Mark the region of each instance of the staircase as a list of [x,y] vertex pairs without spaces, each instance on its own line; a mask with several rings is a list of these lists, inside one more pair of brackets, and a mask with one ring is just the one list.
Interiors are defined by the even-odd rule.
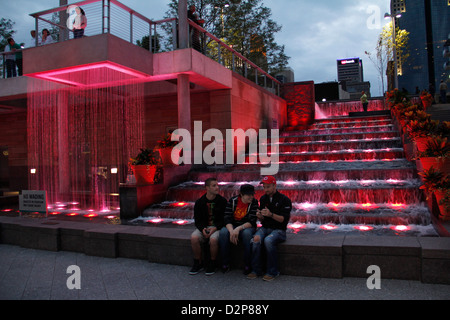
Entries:
[[[390,116],[368,116],[355,118],[338,118],[319,120],[307,130],[291,129],[280,134],[280,170],[277,176],[277,189],[292,199],[294,209],[291,214],[291,228],[303,224],[326,224],[343,225],[352,224],[375,225],[412,225],[431,226],[430,212],[424,202],[419,188],[421,184],[415,166],[405,158],[400,136],[395,130]],[[205,191],[203,181],[210,177],[217,177],[221,188],[221,193],[226,199],[238,193],[240,185],[248,182],[256,187],[256,198],[261,198],[263,191],[260,182],[260,165],[243,165],[209,167],[205,170],[190,173],[189,181],[168,189],[166,201],[148,208],[144,213],[144,217],[158,217],[164,219],[183,219],[192,220],[194,203]]]

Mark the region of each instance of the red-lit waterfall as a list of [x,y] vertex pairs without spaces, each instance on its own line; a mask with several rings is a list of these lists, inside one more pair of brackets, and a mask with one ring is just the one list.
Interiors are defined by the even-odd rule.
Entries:
[[[401,140],[392,123],[390,116],[357,117],[340,117],[318,120],[308,130],[292,130],[281,133],[279,145],[280,153],[280,170],[276,177],[278,190],[291,198],[293,206],[289,228],[292,232],[364,232],[374,234],[411,234],[436,235],[432,225],[429,211],[423,200],[420,188],[421,183],[414,165],[405,158]],[[263,193],[259,166],[242,164],[231,167],[211,167],[201,172],[192,172],[187,182],[169,189],[167,201],[153,206],[145,211],[143,217],[136,219],[136,223],[146,222],[151,224],[172,223],[184,224],[192,221],[193,203],[205,192],[203,181],[210,177],[216,177],[219,182],[221,193],[224,197],[229,198],[238,193],[239,187],[244,183],[252,183],[257,191],[255,196],[259,199]]]
[[[118,204],[119,182],[125,182],[128,171],[127,163],[131,155],[135,154],[144,145],[143,128],[144,111],[143,96],[143,84],[133,83],[129,76],[108,68],[94,68],[63,75],[64,82],[78,84],[79,86],[64,86],[54,82],[29,78],[28,97],[28,144],[29,186],[30,190],[47,190],[48,205],[59,205],[64,206],[68,203],[79,208],[90,208],[94,210],[105,210]],[[103,85],[114,81],[116,85]]]

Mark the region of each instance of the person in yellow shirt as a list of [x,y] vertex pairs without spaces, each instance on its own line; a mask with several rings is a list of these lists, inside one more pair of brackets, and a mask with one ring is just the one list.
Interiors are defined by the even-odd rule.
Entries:
[[368,98],[364,91],[362,91],[362,95],[360,99],[361,103],[362,103],[364,112],[367,112],[368,106]]

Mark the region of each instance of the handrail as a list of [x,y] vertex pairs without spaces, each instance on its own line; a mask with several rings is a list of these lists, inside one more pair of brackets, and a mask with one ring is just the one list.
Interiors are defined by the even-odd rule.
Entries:
[[188,21],[189,25],[195,28],[215,41],[221,46],[248,64],[253,68],[279,85],[281,85],[281,82],[276,79],[269,74],[254,63],[233,49],[221,40],[207,31],[205,29],[194,22],[192,20],[188,19]]

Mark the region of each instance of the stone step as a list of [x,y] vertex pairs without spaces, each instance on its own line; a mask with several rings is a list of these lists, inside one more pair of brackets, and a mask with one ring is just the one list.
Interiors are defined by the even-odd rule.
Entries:
[[284,162],[291,161],[341,161],[368,160],[399,159],[405,157],[404,150],[399,148],[393,149],[382,149],[374,150],[370,149],[364,150],[363,149],[357,150],[343,150],[328,152],[319,151],[315,152],[306,152],[299,153],[295,152],[285,153],[280,153],[279,159]]
[[[352,203],[314,203],[304,202],[302,203],[293,203],[293,208],[291,215],[290,224],[301,223],[307,223],[326,224],[330,223],[339,224],[365,224],[370,225],[389,224],[398,225],[402,224],[407,225],[411,224],[424,225],[429,225],[431,222],[427,207],[423,204],[410,205],[397,203],[384,204]],[[144,211],[143,217],[147,217],[149,223],[159,223],[163,221],[152,219],[162,219],[185,220],[183,224],[193,223],[193,216],[194,202],[167,202],[154,205]]]
[[308,132],[304,132],[307,134],[294,134],[280,137],[280,142],[288,143],[291,142],[322,141],[327,140],[329,141],[340,140],[350,140],[355,139],[359,140],[368,139],[372,140],[373,139],[390,138],[399,137],[399,132],[395,131],[377,131],[375,132],[361,132],[339,133],[324,134],[321,132],[316,134],[312,134]]
[[[327,203],[331,202],[342,203],[399,203],[416,204],[422,202],[422,193],[419,187],[421,184],[420,180],[394,182],[380,181],[318,181],[293,181],[291,185],[281,183],[277,184],[277,189],[282,193],[289,197],[293,202],[308,202],[315,203],[322,202]],[[203,195],[205,191],[204,187],[201,183],[187,182],[168,189],[166,200],[171,201],[191,202],[195,201]],[[231,183],[221,182],[220,190],[222,195],[228,199],[238,194],[241,183]],[[249,182],[256,187],[255,197],[259,199],[263,194],[263,190],[259,185],[259,181],[255,182]]]
[[[393,169],[386,166],[370,169],[356,169],[348,168],[340,169],[328,167],[328,169],[317,169],[311,168],[308,170],[297,169],[287,170],[283,169],[284,164],[280,164],[280,170],[276,177],[278,181],[292,181],[301,180],[305,181],[314,180],[377,180],[389,179],[400,180],[416,179],[418,176],[416,170],[410,167],[397,168]],[[210,167],[211,171],[191,172],[188,178],[192,181],[203,183],[207,179],[214,176],[219,182],[228,181],[232,182],[251,181],[258,181],[261,177],[260,170],[238,171],[213,171]],[[348,164],[348,162],[341,162]],[[329,163],[331,166],[333,163]]]
[[353,133],[357,132],[359,133],[363,132],[364,133],[371,133],[375,131],[378,132],[387,132],[396,130],[393,124],[388,125],[378,126],[370,126],[360,127],[356,128],[351,126],[346,127],[336,128],[318,129],[310,128],[306,130],[301,130],[283,131],[280,136],[282,137],[294,135],[323,135],[332,134]]
[[374,149],[397,148],[403,148],[400,136],[393,138],[387,138],[367,140],[363,139],[356,139],[349,141],[345,140],[335,141],[331,140],[327,141],[316,141],[284,143],[279,143],[279,151],[283,153],[286,152],[299,152],[308,151],[312,152],[323,151],[344,150],[353,149]]

